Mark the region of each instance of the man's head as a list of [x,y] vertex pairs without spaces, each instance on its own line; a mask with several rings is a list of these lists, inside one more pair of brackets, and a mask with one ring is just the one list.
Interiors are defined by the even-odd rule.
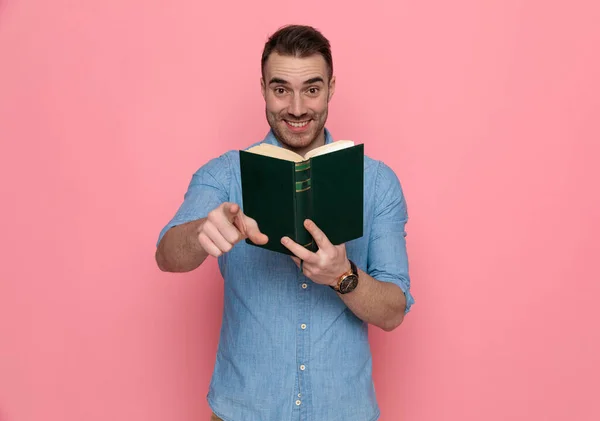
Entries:
[[328,113],[328,104],[335,90],[335,78],[333,74],[333,65],[329,41],[317,30],[309,26],[291,25],[280,29],[271,36],[265,45],[261,61],[262,71],[261,87],[266,106],[266,114],[268,122],[278,140],[285,146],[303,153],[324,142],[324,128]]

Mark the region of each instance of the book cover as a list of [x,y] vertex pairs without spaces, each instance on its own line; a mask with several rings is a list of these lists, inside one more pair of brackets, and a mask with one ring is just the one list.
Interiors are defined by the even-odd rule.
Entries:
[[312,251],[317,251],[318,247],[310,234],[303,226],[303,221],[308,218],[313,220],[335,246],[363,236],[364,145],[346,141],[338,141],[315,149],[303,157],[283,148],[272,145],[260,144],[257,150],[240,150],[240,157],[243,209],[244,213],[257,221],[259,229],[270,238],[266,245],[255,245],[249,240],[245,241],[250,244],[288,255],[293,254],[279,242],[283,236],[287,236]]

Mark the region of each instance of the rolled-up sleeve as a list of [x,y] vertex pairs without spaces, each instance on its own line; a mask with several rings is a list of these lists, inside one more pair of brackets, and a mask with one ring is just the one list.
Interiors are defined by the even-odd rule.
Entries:
[[376,200],[373,225],[369,241],[368,264],[367,274],[380,281],[393,283],[399,286],[406,296],[406,308],[405,313],[409,312],[414,300],[410,290],[410,281],[405,228],[408,218],[407,207],[402,188],[397,176],[388,166],[379,161],[375,189],[375,196]]
[[231,166],[229,158],[225,154],[211,160],[201,167],[193,174],[182,202],[174,216],[160,232],[157,242],[157,247],[166,232],[172,227],[203,218],[207,216],[209,212],[217,207],[222,203],[228,201],[229,195],[229,185],[231,177]]

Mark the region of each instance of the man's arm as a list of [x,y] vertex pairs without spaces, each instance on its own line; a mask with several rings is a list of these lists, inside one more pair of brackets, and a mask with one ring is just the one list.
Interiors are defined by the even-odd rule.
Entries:
[[[376,202],[369,240],[367,267],[359,268],[359,283],[352,292],[338,295],[355,315],[364,321],[375,325],[387,331],[392,330],[401,324],[406,313],[414,302],[410,289],[410,282],[405,237],[405,227],[408,217],[405,199],[398,178],[388,166],[380,162],[377,169],[377,177],[375,185]],[[306,222],[305,226],[319,245],[318,253],[312,253],[288,239],[283,239],[283,243],[297,256],[293,258],[297,265],[303,259],[303,273],[318,284],[335,285],[341,275],[351,269],[347,258],[345,245],[333,246],[322,231],[311,222]]]
[[346,294],[337,294],[356,316],[368,323],[373,324],[388,332],[393,330],[401,324],[404,318],[406,307],[406,298],[404,292],[396,285],[390,282],[385,282],[377,280],[358,268],[358,277],[360,281],[354,291]]
[[244,215],[238,204],[229,202],[228,186],[230,185],[232,170],[229,158],[225,154],[212,159],[193,174],[182,204],[173,219],[161,230],[155,256],[158,267],[165,272],[186,272],[194,270],[204,262],[208,255],[217,257],[231,249],[233,245],[242,239],[248,237],[260,244],[267,241],[265,236],[261,234],[254,220]]
[[207,217],[172,227],[164,235],[157,248],[156,255],[157,266],[163,271],[174,272],[186,272],[196,269],[210,255],[217,257],[231,250],[235,244],[245,238],[249,238],[257,244],[266,244],[268,237],[259,230],[255,220],[245,215],[237,204],[225,202],[209,212]]
[[158,267],[161,271],[170,272],[186,272],[194,270],[201,265],[209,254],[200,246],[198,239],[199,231],[206,218],[189,222],[170,228],[164,235],[157,248],[155,256]]
[[[406,300],[403,291],[396,285],[388,282],[378,281],[363,271],[359,269],[359,283],[355,290],[346,294],[338,294],[354,314],[365,322],[375,325],[386,331],[391,331],[401,324],[404,318],[406,306]],[[336,285],[341,275],[350,270],[350,264],[347,258],[345,244],[334,246],[319,228],[311,220],[306,220],[304,225],[320,248],[315,254],[287,237],[282,238],[282,244],[295,254],[292,258],[299,267],[301,266],[304,274],[316,283],[329,286]]]

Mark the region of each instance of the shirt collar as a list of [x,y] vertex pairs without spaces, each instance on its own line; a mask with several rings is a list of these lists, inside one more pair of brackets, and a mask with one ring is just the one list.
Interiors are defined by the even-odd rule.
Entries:
[[[268,143],[277,146],[282,147],[282,145],[277,139],[274,134],[272,128],[267,134],[263,141],[264,143]],[[324,127],[325,140],[325,144],[333,143],[333,139],[328,129]]]

